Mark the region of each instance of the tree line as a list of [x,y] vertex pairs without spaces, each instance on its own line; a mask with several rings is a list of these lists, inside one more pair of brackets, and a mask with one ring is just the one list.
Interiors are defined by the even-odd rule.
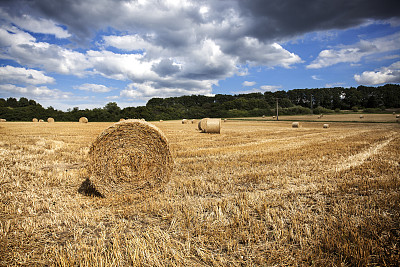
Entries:
[[143,118],[149,121],[156,120],[170,120],[188,118],[221,117],[221,118],[267,116],[276,115],[276,104],[278,100],[279,115],[315,114],[339,112],[343,110],[359,111],[377,113],[389,108],[400,108],[400,84],[387,84],[379,87],[371,87],[361,86],[348,88],[338,87],[330,88],[296,89],[284,91],[230,95],[220,94],[213,96],[196,95],[164,98],[151,98],[145,106],[120,108],[115,102],[110,102],[102,108],[86,109],[82,110],[76,107],[65,112],[51,107],[45,108],[35,101],[22,97],[18,100],[12,97],[5,99],[0,98],[0,117],[12,121],[32,121],[32,118],[45,119],[52,117],[57,121],[78,121],[80,117],[87,117],[89,121],[109,122],[117,121],[121,118]]

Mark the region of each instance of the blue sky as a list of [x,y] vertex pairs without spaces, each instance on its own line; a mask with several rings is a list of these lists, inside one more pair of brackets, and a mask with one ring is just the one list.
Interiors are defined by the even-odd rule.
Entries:
[[201,1],[175,0],[165,1],[57,0],[15,0],[0,2],[0,98],[25,97],[36,100],[44,106],[64,110],[75,107],[80,109],[102,107],[109,102],[117,102],[120,107],[144,105],[151,97],[166,97],[197,94],[207,95],[249,93],[303,88],[348,87],[361,85],[376,86],[388,83],[400,83],[400,10],[398,1],[388,0],[339,0],[335,1],[315,0],[305,1],[289,0],[247,0]]

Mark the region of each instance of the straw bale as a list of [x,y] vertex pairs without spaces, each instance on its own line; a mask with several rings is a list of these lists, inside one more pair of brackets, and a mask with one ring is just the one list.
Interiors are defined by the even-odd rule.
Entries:
[[323,124],[323,128],[329,128],[330,127],[329,124]]
[[360,115],[360,117],[359,115],[360,119],[364,118],[364,115]]
[[393,115],[397,114],[395,113],[397,112],[393,112]]
[[201,124],[202,132],[207,133],[220,133],[221,125],[221,119],[213,119],[207,118],[200,121],[202,122]]
[[262,118],[265,118],[265,115],[262,115]]
[[298,122],[293,122],[292,124],[292,128],[299,128],[300,127],[300,123]]
[[6,122],[6,119],[0,119],[0,122]]
[[54,118],[50,117],[46,120],[50,123],[54,123],[55,122]]
[[32,121],[33,122],[38,122],[38,119],[37,118],[33,118]]
[[163,122],[163,120],[158,121],[161,122]]
[[198,123],[198,130],[202,131],[201,123],[202,121],[201,119]]
[[128,193],[144,196],[159,189],[169,181],[171,173],[173,169],[173,161],[167,139],[160,129],[150,123],[140,120],[126,120],[124,121],[115,123],[103,131],[92,144],[89,151],[89,159],[88,170],[90,174],[90,179],[98,191],[104,196],[121,195]]
[[276,116],[272,116],[273,119],[276,119]]
[[88,119],[85,117],[81,117],[79,120],[80,123],[88,123]]
[[126,119],[122,118],[118,121],[124,121]]
[[400,115],[396,115],[396,118],[400,118]]
[[42,119],[40,119],[39,122],[44,122],[44,120]]
[[182,119],[182,124],[188,124],[190,121],[186,119]]

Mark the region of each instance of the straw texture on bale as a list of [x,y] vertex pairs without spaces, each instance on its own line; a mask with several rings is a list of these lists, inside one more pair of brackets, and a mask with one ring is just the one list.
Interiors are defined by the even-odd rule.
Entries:
[[54,118],[49,117],[47,120],[49,123],[54,123],[55,122]]
[[145,195],[159,189],[169,181],[171,173],[173,169],[173,161],[169,147],[168,141],[164,134],[155,126],[147,122],[140,120],[126,120],[114,124],[103,131],[92,144],[89,151],[89,160],[88,169],[91,176],[91,180],[98,191],[106,197],[113,195],[122,195],[126,193]]
[[300,123],[298,122],[293,122],[292,124],[292,128],[299,128],[300,127]]
[[39,122],[44,122],[44,120],[42,119],[40,119]]
[[221,125],[221,119],[216,119],[204,118],[206,119],[202,119],[201,121],[200,128],[201,126],[201,131],[205,133],[220,133]]
[[329,124],[323,124],[323,128],[329,128],[330,127]]
[[0,119],[0,122],[6,122],[6,119]]
[[88,119],[85,117],[81,117],[79,120],[80,123],[88,123]]
[[38,119],[37,118],[33,118],[32,121],[33,122],[38,122]]

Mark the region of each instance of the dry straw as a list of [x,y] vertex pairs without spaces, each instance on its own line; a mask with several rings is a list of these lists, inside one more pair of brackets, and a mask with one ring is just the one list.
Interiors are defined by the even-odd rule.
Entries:
[[37,118],[33,118],[32,121],[33,122],[38,122],[38,119]]
[[396,115],[396,118],[400,118],[400,115]]
[[55,122],[54,118],[49,117],[47,120],[49,123],[54,123]]
[[360,119],[364,118],[364,115],[360,115],[359,117]]
[[0,122],[6,122],[6,119],[0,119]]
[[202,119],[199,124],[199,128],[202,132],[207,133],[218,133],[219,135],[221,128],[221,119],[216,119],[204,118],[206,119]]
[[44,120],[42,119],[40,119],[39,122],[44,122]]
[[118,121],[124,121],[126,119],[122,118]]
[[298,122],[293,122],[292,124],[292,128],[299,128],[300,127],[300,123]]
[[103,131],[92,144],[89,151],[89,160],[88,169],[91,176],[91,180],[98,191],[106,197],[113,195],[122,195],[126,193],[135,194],[142,196],[159,189],[169,181],[171,173],[173,169],[173,162],[167,138],[157,127],[147,122],[140,120],[126,120],[114,124]]
[[88,119],[85,117],[81,117],[79,120],[80,123],[88,123]]
[[329,124],[323,124],[323,128],[329,128],[330,127]]

